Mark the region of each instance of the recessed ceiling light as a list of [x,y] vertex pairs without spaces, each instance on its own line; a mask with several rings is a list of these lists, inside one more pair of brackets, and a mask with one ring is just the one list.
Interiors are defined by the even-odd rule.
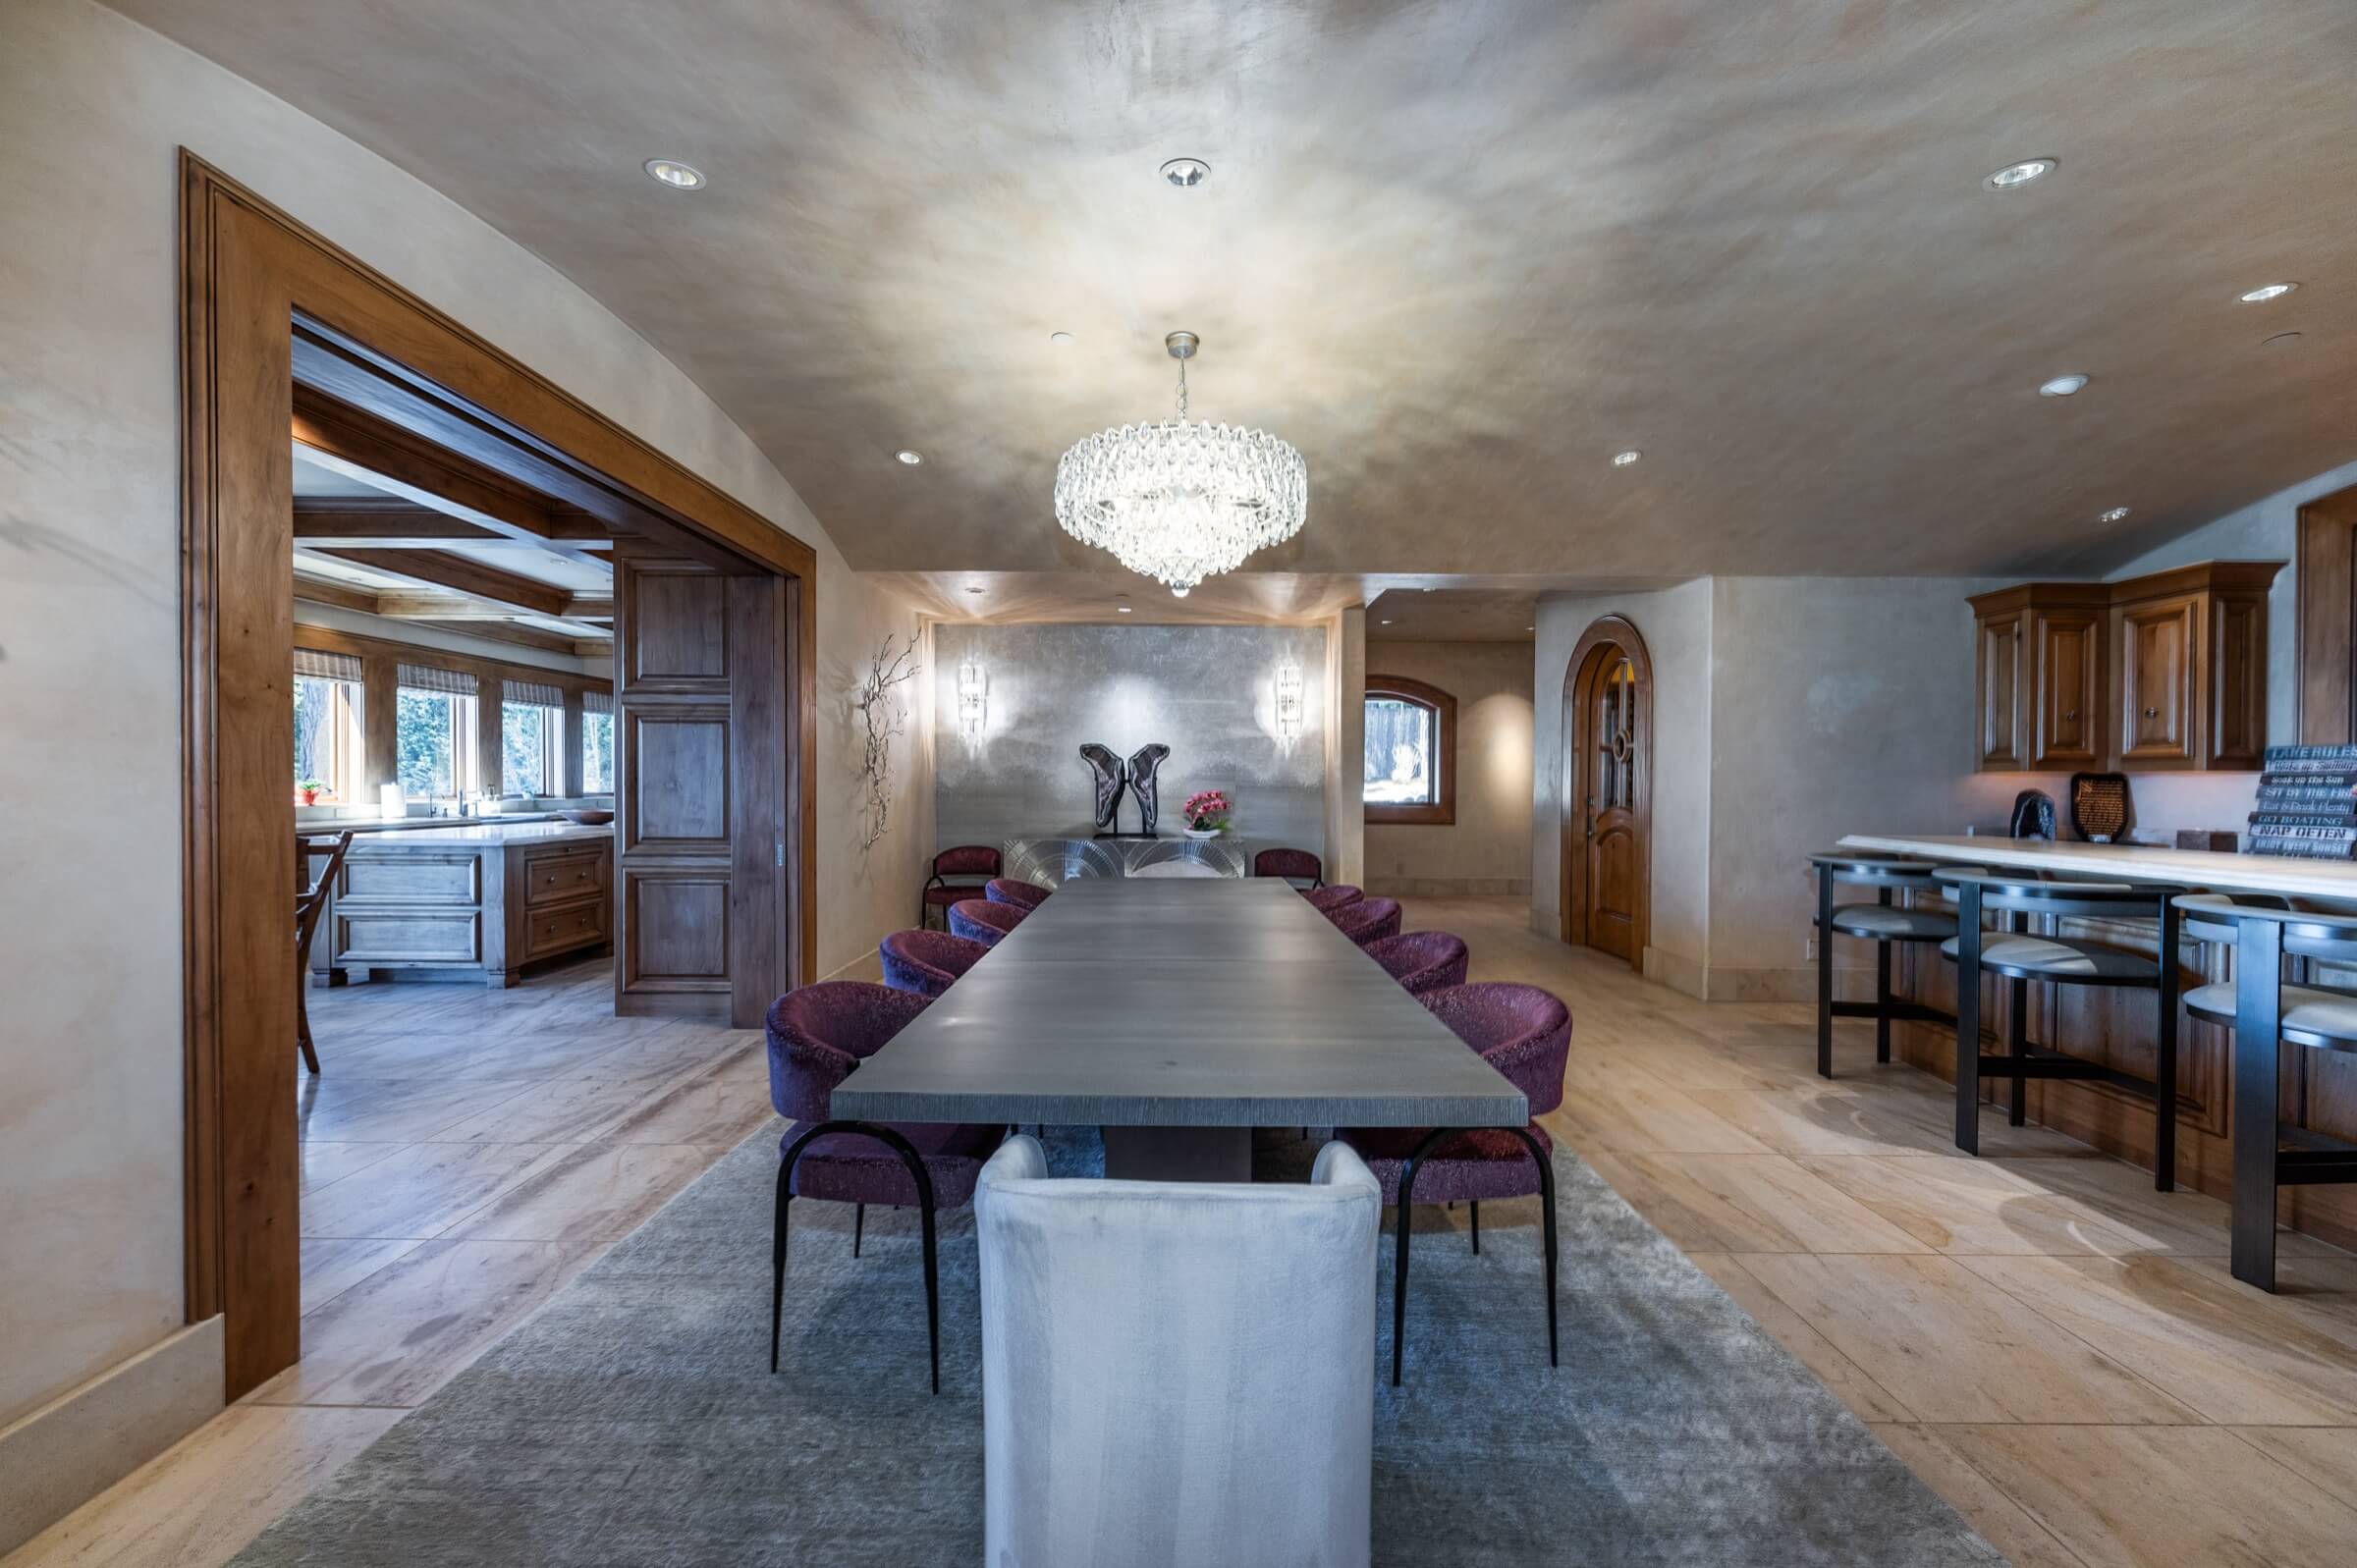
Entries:
[[2053,157],[2036,157],[2006,166],[1988,175],[1984,181],[1985,189],[1998,191],[2013,189],[2039,180],[2052,173],[2058,165],[2058,160]]
[[1623,467],[1633,464],[1641,459],[1642,455],[1640,451],[1632,449],[1617,453],[1611,460],[1612,465]]
[[896,453],[896,457],[899,461],[907,465],[918,465],[924,460],[921,454],[911,449],[902,449]]
[[1124,614],[1128,614],[1132,613],[1132,607],[1125,605],[1116,606],[1117,613]]
[[978,585],[968,585],[964,591],[970,595],[979,595],[985,592],[983,587]]
[[2292,282],[2267,284],[2243,293],[2238,297],[2239,302],[2250,303],[2266,302],[2282,297],[2294,291],[2299,286]]
[[2041,384],[2038,390],[2042,397],[2067,397],[2076,394],[2088,384],[2089,376],[2079,373],[2072,373],[2053,378]]
[[1526,625],[1525,630],[1526,632],[1531,631],[1535,631],[1535,626],[1531,625]]
[[1161,167],[1161,173],[1172,186],[1183,189],[1193,187],[1205,182],[1210,172],[1209,165],[1201,160],[1189,157],[1178,157],[1167,161]]
[[705,175],[690,166],[671,159],[655,158],[646,161],[642,167],[647,174],[658,182],[675,189],[694,189],[706,185]]
[[1388,625],[1393,624],[1393,621],[1389,619],[1382,619],[1379,624]]
[[2098,519],[2107,523],[2118,522],[2130,516],[2130,509],[2126,507],[2115,507],[2103,512]]
[[1051,333],[1048,338],[1052,345],[1059,347],[1069,347],[1074,341],[1073,333],[1059,330]]

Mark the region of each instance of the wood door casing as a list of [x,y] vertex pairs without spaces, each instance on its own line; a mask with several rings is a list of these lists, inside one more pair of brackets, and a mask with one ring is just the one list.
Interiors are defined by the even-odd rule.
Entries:
[[295,990],[288,930],[294,838],[285,774],[293,737],[287,687],[293,639],[293,416],[297,383],[397,424],[630,532],[670,540],[681,554],[740,563],[785,578],[789,754],[786,842],[790,965],[796,980],[816,967],[815,867],[807,851],[815,823],[815,552],[791,534],[184,149],[180,156],[182,551],[183,981],[187,1321],[224,1316],[224,1396],[234,1400],[298,1359],[301,1333],[298,1133],[293,1105]]
[[1641,971],[1650,938],[1650,774],[1653,701],[1650,658],[1637,628],[1623,617],[1603,617],[1584,632],[1567,663],[1563,694],[1561,915],[1562,940],[1613,953]]

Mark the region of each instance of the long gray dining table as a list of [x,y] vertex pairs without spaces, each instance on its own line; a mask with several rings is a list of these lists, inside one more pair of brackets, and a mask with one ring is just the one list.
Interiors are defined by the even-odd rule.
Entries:
[[875,1121],[1094,1125],[1104,1128],[1108,1175],[1137,1180],[1249,1180],[1255,1126],[1523,1126],[1529,1115],[1524,1095],[1460,1041],[1291,887],[1278,879],[1090,879],[1068,882],[831,1095],[835,1115]]

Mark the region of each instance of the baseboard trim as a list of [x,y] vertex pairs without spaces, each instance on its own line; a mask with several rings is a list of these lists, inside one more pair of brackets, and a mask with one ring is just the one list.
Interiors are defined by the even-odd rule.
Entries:
[[1706,1000],[1707,969],[1701,960],[1648,945],[1644,951],[1643,977],[1698,1000]]
[[217,1316],[180,1330],[0,1430],[0,1555],[6,1554],[157,1455],[224,1409],[224,1320]]
[[1487,878],[1434,879],[1422,878],[1370,878],[1363,887],[1369,894],[1397,897],[1448,897],[1527,896],[1531,891],[1528,879]]
[[[1814,964],[1790,968],[1716,966],[1707,969],[1704,991],[1693,994],[1708,1001],[1781,1002],[1815,1002],[1818,994],[1819,972]],[[1871,1000],[1875,993],[1875,973],[1872,968],[1837,966],[1834,971],[1834,991],[1836,1000]]]

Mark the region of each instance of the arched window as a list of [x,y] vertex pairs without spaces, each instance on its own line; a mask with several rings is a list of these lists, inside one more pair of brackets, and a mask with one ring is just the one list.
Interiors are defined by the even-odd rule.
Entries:
[[1364,819],[1367,824],[1453,825],[1455,792],[1455,698],[1437,687],[1406,677],[1371,674],[1366,677],[1362,788]]

